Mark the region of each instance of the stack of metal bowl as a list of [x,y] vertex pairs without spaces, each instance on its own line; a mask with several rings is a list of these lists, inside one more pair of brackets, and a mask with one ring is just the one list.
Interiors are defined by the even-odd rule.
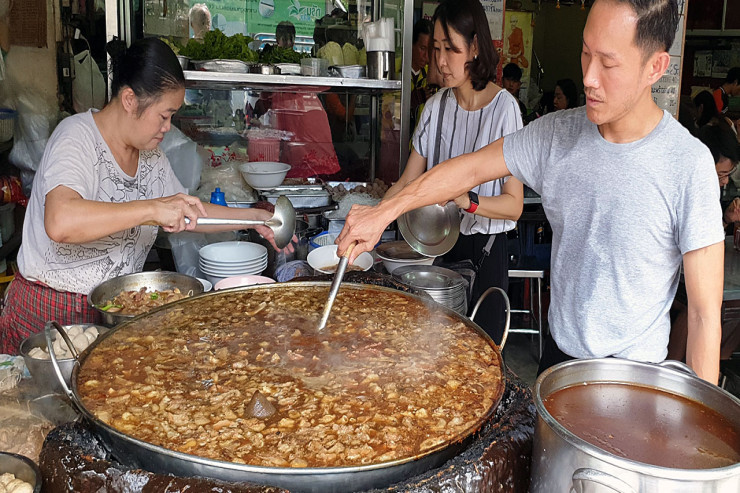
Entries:
[[425,292],[431,296],[435,301],[453,310],[462,315],[467,315],[467,297],[466,293],[467,281],[459,274],[452,270],[432,265],[408,265],[394,269],[392,274],[394,278],[405,284]]

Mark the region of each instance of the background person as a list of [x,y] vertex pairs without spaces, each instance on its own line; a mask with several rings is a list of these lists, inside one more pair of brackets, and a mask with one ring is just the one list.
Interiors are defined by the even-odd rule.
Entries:
[[721,86],[714,90],[713,94],[717,109],[721,113],[726,113],[729,106],[729,98],[732,96],[740,96],[740,67],[733,67],[728,71],[725,82]]
[[278,47],[287,48],[293,49],[295,43],[296,35],[296,30],[294,24],[289,21],[281,21],[276,27],[276,42]]
[[520,108],[522,119],[524,120],[527,114],[527,107],[519,100],[519,94],[522,83],[521,84],[522,71],[520,67],[514,63],[510,63],[503,67],[502,80],[503,88],[515,97]]
[[[405,185],[444,160],[477,150],[491,142],[522,127],[520,112],[513,96],[494,83],[499,56],[493,48],[484,9],[478,0],[445,0],[437,8],[434,15],[434,56],[444,79],[444,88],[428,100],[414,134],[412,151],[402,176],[387,192],[386,199],[401,191]],[[469,259],[478,267],[473,290],[473,303],[490,286],[508,289],[508,258],[506,232],[514,228],[523,206],[523,187],[520,181],[512,177],[488,181],[472,188],[455,199],[462,215],[459,240],[443,260],[451,262]],[[475,321],[497,341],[501,341],[504,309],[501,297],[490,297],[486,309]]]
[[433,49],[433,25],[428,19],[420,19],[414,26],[412,40],[412,79],[411,77],[412,88],[410,96],[410,128],[413,132],[424,105],[427,100],[434,92],[428,85],[427,76],[429,68],[430,56]]
[[640,361],[657,362],[666,358],[670,327],[669,310],[675,296],[681,263],[684,269],[688,299],[688,339],[687,362],[700,377],[716,385],[719,376],[720,316],[723,287],[724,236],[716,173],[710,152],[670,115],[655,104],[650,90],[667,69],[679,16],[676,0],[595,0],[584,28],[581,61],[587,106],[551,114],[471,154],[455,158],[428,171],[376,207],[354,206],[338,239],[340,256],[355,242],[350,260],[374,247],[387,224],[409,210],[455,197],[477,184],[512,174],[539,193],[553,232],[549,329],[539,371],[572,358],[617,357]]
[[[236,209],[201,203],[199,199],[186,194],[159,145],[171,124],[171,117],[181,106],[185,93],[183,72],[173,51],[158,38],[144,38],[127,49],[122,41],[109,42],[112,77],[112,98],[100,112],[93,110],[68,117],[59,124],[48,141],[39,169],[35,177],[23,228],[23,241],[18,254],[19,271],[8,289],[5,307],[0,318],[0,353],[17,354],[20,342],[28,335],[43,330],[46,321],[55,320],[61,324],[100,323],[100,316],[87,302],[87,294],[101,282],[122,275],[141,271],[148,253],[157,235],[158,225],[168,232],[191,230],[203,232],[225,231],[230,227],[200,227],[195,224],[201,216],[266,220],[272,214],[256,209]],[[256,226],[256,230],[275,245],[272,231],[265,226]]]
[[205,3],[196,3],[189,11],[189,19],[190,25],[193,31],[193,38],[202,42],[206,33],[211,30],[212,24],[211,14]]
[[571,79],[562,79],[557,81],[554,91],[553,98],[553,103],[555,111],[565,109],[571,109],[579,106],[578,97],[578,91],[575,82]]

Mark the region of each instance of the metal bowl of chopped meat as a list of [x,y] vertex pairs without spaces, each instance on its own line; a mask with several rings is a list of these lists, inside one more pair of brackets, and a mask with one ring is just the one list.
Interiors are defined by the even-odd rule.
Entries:
[[88,301],[102,316],[104,324],[112,327],[124,321],[132,319],[136,316],[168,303],[203,293],[203,286],[197,278],[180,273],[163,271],[154,271],[129,274],[113,278],[103,282],[94,288],[88,296]]

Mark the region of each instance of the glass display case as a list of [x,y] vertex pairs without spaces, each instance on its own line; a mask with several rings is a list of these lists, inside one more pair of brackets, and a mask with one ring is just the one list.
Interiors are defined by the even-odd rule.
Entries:
[[[334,42],[345,50],[363,51],[362,24],[383,18],[393,18],[395,37],[395,79],[391,80],[339,75],[337,70],[310,76],[296,64],[283,68],[285,73],[236,73],[217,70],[196,70],[192,63],[184,70],[187,88],[185,103],[172,122],[197,143],[208,148],[231,147],[255,160],[259,157],[288,163],[293,167],[288,177],[305,178],[316,176],[325,180],[371,181],[377,177],[389,183],[397,180],[408,156],[409,129],[408,125],[410,58],[402,55],[411,51],[412,0],[248,0],[199,1],[209,6],[213,26],[228,35],[242,34],[255,40],[248,46],[258,52],[275,43],[275,29],[279,23],[292,22],[296,33],[295,50],[305,56],[333,58],[318,50]],[[105,0],[109,13],[116,12],[116,23],[107,18],[108,39],[115,35],[130,42],[142,36],[166,37],[185,44],[193,34],[186,17],[193,1],[181,0]],[[356,64],[364,63],[360,55]]]

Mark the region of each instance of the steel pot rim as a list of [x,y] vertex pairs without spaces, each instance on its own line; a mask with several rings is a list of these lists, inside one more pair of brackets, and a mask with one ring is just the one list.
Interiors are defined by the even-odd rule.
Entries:
[[331,281],[306,281],[302,282],[280,283],[243,286],[217,291],[213,291],[186,298],[158,307],[115,326],[99,337],[85,350],[75,362],[71,377],[71,389],[63,385],[65,392],[81,414],[96,428],[102,428],[106,432],[125,442],[163,455],[198,464],[247,473],[260,473],[274,475],[305,476],[359,473],[402,466],[443,451],[449,447],[473,438],[491,418],[500,404],[506,385],[506,370],[504,361],[499,348],[485,332],[474,322],[451,309],[415,294],[381,286],[352,283],[342,283],[342,289],[369,289],[411,297],[462,322],[470,328],[478,332],[493,349],[497,357],[501,375],[498,391],[490,407],[464,435],[441,443],[414,456],[375,464],[324,468],[292,468],[250,465],[223,461],[180,452],[143,441],[125,434],[108,425],[93,415],[84,405],[78,397],[78,374],[85,361],[102,341],[139,320],[165,309],[170,309],[197,298],[216,296],[231,292],[272,289],[280,289],[286,287],[330,287]]
[[[545,408],[542,398],[542,386],[554,373],[577,369],[587,365],[617,365],[625,368],[634,367],[654,371],[670,372],[673,377],[691,379],[693,385],[698,385],[710,392],[721,392],[740,408],[740,399],[699,378],[674,369],[653,364],[617,358],[596,358],[571,360],[553,366],[546,370],[537,378],[533,391],[533,398],[538,417],[561,439],[580,451],[618,468],[644,475],[673,480],[706,481],[722,479],[735,476],[740,472],[740,463],[714,469],[687,469],[671,468],[648,464],[614,455],[582,439],[560,424]],[[591,381],[595,383],[639,384],[625,379],[616,378]],[[659,390],[675,394],[693,400],[690,396],[686,396],[670,390],[655,387]],[[551,393],[570,385],[553,389]]]

